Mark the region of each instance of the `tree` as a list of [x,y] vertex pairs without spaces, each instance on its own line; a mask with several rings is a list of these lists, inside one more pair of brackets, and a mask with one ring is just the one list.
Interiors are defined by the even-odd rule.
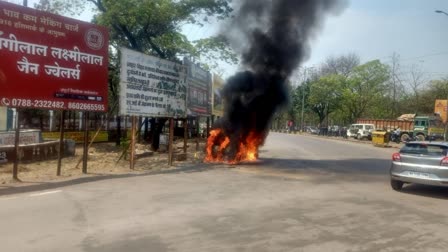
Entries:
[[391,100],[390,101],[390,117],[394,117],[398,116],[398,101],[401,96],[404,95],[404,86],[401,79],[399,58],[401,57],[396,53],[393,53],[391,57],[390,71],[389,72],[390,79],[387,86],[388,94]]
[[[118,95],[118,84],[117,77],[119,66],[119,58],[117,54],[120,47],[126,47],[147,54],[174,61],[179,61],[185,56],[199,58],[203,57],[215,60],[222,54],[221,60],[236,64],[237,58],[227,45],[227,41],[222,37],[213,37],[191,42],[182,32],[182,26],[188,24],[203,25],[211,18],[224,19],[229,17],[232,10],[229,0],[99,0],[40,0],[36,7],[40,9],[58,13],[66,13],[70,11],[79,12],[86,3],[94,4],[97,13],[92,22],[109,28],[110,36],[110,46],[115,49],[111,51],[109,68],[111,73],[109,85],[111,104],[117,103]],[[159,127],[152,122],[153,130],[153,149],[157,149],[159,136],[163,127]],[[164,120],[158,120],[160,125],[164,125]]]
[[347,112],[349,121],[354,121],[364,115],[368,108],[376,101],[381,98],[384,90],[386,86],[385,83],[389,78],[389,70],[387,66],[383,64],[378,60],[374,60],[366,63],[355,68],[350,76],[345,83],[345,86],[341,96],[343,100],[342,105]]
[[413,100],[410,107],[413,112],[415,113],[419,112],[421,104],[420,103],[420,96],[421,88],[425,83],[426,82],[424,74],[421,70],[417,65],[413,64],[411,67],[409,74],[409,86],[412,92],[412,94],[410,98]]
[[316,113],[319,119],[319,124],[321,125],[326,117],[331,113],[336,110],[340,108],[343,88],[346,78],[341,75],[334,74],[330,75],[324,76],[313,82],[311,84],[310,94],[308,99],[309,105],[312,111]]
[[321,75],[329,75],[334,74],[341,75],[345,77],[348,77],[354,68],[360,64],[360,60],[358,55],[352,53],[350,54],[344,55],[337,57],[328,57],[322,65],[321,68]]
[[420,108],[419,112],[427,114],[430,114],[434,112],[434,107],[436,98],[437,99],[446,100],[448,96],[448,78],[444,78],[446,79],[438,80],[434,80],[430,81],[427,89],[421,92],[421,100],[426,102],[422,102]]

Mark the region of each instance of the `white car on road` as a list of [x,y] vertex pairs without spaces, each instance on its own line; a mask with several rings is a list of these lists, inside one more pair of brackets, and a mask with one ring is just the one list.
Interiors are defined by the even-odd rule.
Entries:
[[348,130],[347,131],[347,137],[353,137],[360,140],[362,139],[369,138],[371,135],[374,130],[375,132],[375,128],[374,124],[352,124]]

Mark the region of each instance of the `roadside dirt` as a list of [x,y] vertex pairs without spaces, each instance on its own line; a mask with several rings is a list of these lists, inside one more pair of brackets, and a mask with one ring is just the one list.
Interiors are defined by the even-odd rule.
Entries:
[[[57,159],[52,160],[22,163],[19,164],[19,178],[21,182],[13,181],[12,176],[13,163],[0,164],[0,190],[12,186],[19,186],[37,184],[56,181],[68,180],[88,176],[98,176],[122,174],[135,173],[142,173],[173,169],[179,166],[202,162],[204,155],[205,139],[198,140],[198,146],[195,139],[188,140],[187,158],[186,161],[174,161],[174,166],[168,166],[168,154],[166,151],[158,152],[151,152],[148,145],[136,144],[136,150],[137,158],[135,164],[134,170],[130,170],[130,164],[129,160],[124,158],[119,159],[123,152],[123,148],[112,143],[94,143],[89,150],[88,159],[87,174],[82,174],[82,156],[83,150],[82,145],[77,145],[76,148],[75,156],[63,158],[62,163],[61,176],[56,176],[57,168]],[[183,140],[175,142],[175,153],[183,153]]]

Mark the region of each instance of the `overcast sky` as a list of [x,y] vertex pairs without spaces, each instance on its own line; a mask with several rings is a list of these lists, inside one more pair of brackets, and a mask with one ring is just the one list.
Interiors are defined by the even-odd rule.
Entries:
[[448,15],[438,14],[434,10],[445,10],[448,14],[448,0],[351,0],[347,9],[340,16],[328,18],[321,33],[312,45],[313,50],[311,58],[307,61],[306,65],[318,64],[331,55],[338,55],[350,52],[358,54],[363,62],[374,59],[379,59],[384,62],[390,61],[390,56],[395,52],[399,54],[403,71],[407,71],[412,64],[417,64],[422,66],[427,74],[434,78],[448,77]]
[[[345,11],[337,17],[333,16],[327,17],[322,29],[312,43],[312,50],[311,57],[303,65],[308,67],[318,65],[329,56],[336,56],[349,53],[357,53],[363,62],[379,58],[383,63],[389,63],[391,55],[395,52],[400,55],[400,63],[402,72],[405,76],[412,65],[417,64],[425,73],[427,79],[433,79],[448,78],[448,15],[438,14],[434,10],[442,10],[448,13],[448,0],[349,0],[349,4]],[[201,28],[195,27],[187,27],[183,30],[191,40],[214,34],[218,30],[215,24]],[[229,76],[235,71],[235,67],[225,67],[225,75]],[[92,13],[88,12],[77,18],[90,21]],[[29,0],[29,4],[31,7],[36,0]],[[17,4],[23,1],[16,0]]]

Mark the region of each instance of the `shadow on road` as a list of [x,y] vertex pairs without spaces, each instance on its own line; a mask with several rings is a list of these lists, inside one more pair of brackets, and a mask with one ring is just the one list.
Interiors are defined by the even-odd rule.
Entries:
[[[0,186],[0,196],[22,193],[44,190],[59,188],[69,186],[80,184],[93,182],[105,180],[125,178],[136,177],[150,176],[164,174],[170,174],[196,172],[200,172],[216,168],[217,165],[199,163],[197,164],[188,165],[168,170],[152,171],[141,173],[117,174],[101,174],[89,173],[84,177],[61,181],[41,182],[36,183],[32,185],[20,185],[20,183],[13,186]],[[27,181],[22,181],[23,183],[27,183]]]
[[253,166],[257,166],[261,165],[278,170],[282,170],[286,172],[291,171],[311,171],[325,172],[348,175],[348,174],[359,175],[388,175],[389,171],[390,161],[385,159],[355,159],[333,160],[329,160],[323,159],[319,160],[303,159],[290,159],[268,158],[261,158],[259,161],[253,164],[247,164]]
[[411,184],[409,185],[405,185],[401,191],[399,191],[403,193],[410,194],[420,196],[435,198],[440,199],[448,200],[448,187],[431,186],[427,185]]

